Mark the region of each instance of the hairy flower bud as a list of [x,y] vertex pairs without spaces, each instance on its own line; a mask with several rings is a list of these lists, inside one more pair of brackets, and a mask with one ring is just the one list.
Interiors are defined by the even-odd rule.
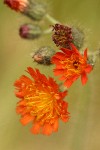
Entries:
[[40,37],[42,33],[42,31],[40,27],[40,26],[33,24],[25,24],[21,26],[19,30],[19,33],[22,38],[30,39],[34,39]]
[[45,4],[41,2],[37,2],[33,0],[4,0],[5,5],[6,4],[12,9],[16,11],[20,12],[25,15],[29,17],[34,20],[38,21],[42,19],[46,13],[46,5]]
[[51,64],[51,57],[55,54],[55,50],[48,46],[44,46],[46,47],[42,47],[32,54],[32,58],[35,59],[33,60],[40,64],[49,65]]
[[52,38],[54,42],[56,45],[57,46],[68,48],[69,48],[70,43],[72,43],[73,37],[72,36],[72,32],[70,27],[59,24],[55,24],[53,27],[53,33]]
[[84,41],[84,35],[82,31],[80,29],[73,27],[72,28],[70,27],[59,24],[55,24],[53,27],[53,33],[52,38],[53,40],[56,45],[57,46],[65,48],[70,48],[68,49],[72,48],[70,46],[71,42],[72,44],[73,42],[78,49],[81,48],[82,45]]
[[37,20],[38,21],[42,19],[46,13],[46,5],[45,4],[41,2],[37,2],[32,0],[29,0],[29,4],[25,11],[23,13],[29,17],[34,20]]

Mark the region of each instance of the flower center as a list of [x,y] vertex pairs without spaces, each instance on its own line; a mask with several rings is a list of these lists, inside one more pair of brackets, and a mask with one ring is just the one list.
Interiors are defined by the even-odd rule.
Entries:
[[[34,89],[37,87],[34,87],[32,91],[32,88],[31,91],[27,92],[30,93],[26,95],[28,96],[25,96],[26,104],[28,113],[29,111],[31,115],[35,117],[35,121],[40,121],[42,125],[44,122],[48,122],[52,119],[56,118],[58,114],[56,110],[54,110],[54,109],[56,106],[57,100],[59,97],[59,95],[57,94],[55,94],[52,92],[41,91],[37,89]],[[55,104],[55,107],[54,106]]]
[[75,69],[78,69],[79,65],[79,62],[78,61],[74,61],[73,64],[73,65]]

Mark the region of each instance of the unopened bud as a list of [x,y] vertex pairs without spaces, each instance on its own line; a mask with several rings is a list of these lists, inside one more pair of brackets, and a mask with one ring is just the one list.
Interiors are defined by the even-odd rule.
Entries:
[[28,0],[29,2],[29,4],[23,13],[32,19],[38,21],[42,19],[46,13],[46,5],[45,4],[41,2],[37,2],[32,0]]
[[55,54],[55,50],[48,46],[44,47],[42,47],[32,54],[32,56],[33,60],[40,64],[49,65],[51,64],[51,57]]
[[22,38],[30,39],[34,39],[40,37],[42,33],[42,31],[40,27],[40,26],[33,24],[25,24],[21,26],[19,30],[19,33]]
[[25,15],[29,17],[34,20],[37,20],[38,21],[42,19],[46,13],[46,5],[45,4],[41,2],[37,2],[33,0],[4,0],[5,5],[6,4],[12,9],[18,12],[20,12]]

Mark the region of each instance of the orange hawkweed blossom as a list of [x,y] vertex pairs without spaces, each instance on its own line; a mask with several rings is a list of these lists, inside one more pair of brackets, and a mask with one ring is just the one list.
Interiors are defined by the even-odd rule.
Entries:
[[49,78],[47,79],[45,75],[41,74],[38,69],[34,70],[30,67],[29,68],[28,66],[27,71],[31,76],[34,79],[31,79],[23,74],[14,84],[17,90],[15,94],[16,94],[17,97],[21,99],[18,103],[17,106],[16,111],[17,109],[17,113],[21,115],[21,119],[20,120],[23,125],[25,125],[29,123],[30,122],[32,122],[33,125],[31,129],[31,132],[34,134],[43,133],[41,134],[49,135],[53,132],[57,132],[58,128],[58,122],[60,118],[63,122],[67,122],[69,118],[69,114],[67,110],[68,106],[68,103],[63,100],[67,93],[67,91],[61,92],[59,91],[59,87],[53,79],[54,78]]
[[4,0],[5,5],[6,4],[12,9],[16,11],[23,12],[28,5],[28,0]]
[[52,58],[52,63],[56,64],[56,68],[54,70],[54,74],[57,75],[61,75],[60,81],[61,80],[65,80],[64,85],[68,87],[70,87],[75,80],[79,77],[81,76],[81,80],[83,85],[86,84],[87,80],[87,73],[90,73],[93,68],[90,64],[87,63],[87,48],[84,52],[84,55],[81,55],[77,49],[73,44],[69,44],[71,45],[71,49],[63,48],[61,48],[62,52],[57,52]]

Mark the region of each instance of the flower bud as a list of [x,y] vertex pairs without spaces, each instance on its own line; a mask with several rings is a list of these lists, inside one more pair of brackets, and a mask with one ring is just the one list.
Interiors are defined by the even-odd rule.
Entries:
[[79,29],[74,27],[70,27],[59,24],[55,24],[53,27],[53,33],[52,38],[54,42],[56,45],[57,46],[65,48],[70,48],[68,49],[72,48],[70,46],[71,43],[75,43],[74,44],[78,49],[81,48],[82,45],[84,41],[84,33]]
[[16,10],[14,11],[24,12],[26,8],[28,5],[28,0],[4,0],[4,3],[8,5],[11,9]]
[[25,24],[21,26],[19,30],[19,33],[22,38],[30,39],[34,39],[40,37],[42,33],[42,31],[40,27],[40,26],[33,24]]
[[25,11],[23,13],[29,17],[34,20],[39,21],[43,18],[46,13],[46,5],[45,4],[41,2],[37,2],[32,0],[29,0],[29,4]]
[[52,38],[54,42],[56,45],[57,46],[64,47],[65,48],[69,48],[69,46],[73,39],[72,34],[71,28],[70,27],[59,24],[55,24],[53,27],[53,33]]
[[46,13],[46,5],[45,4],[41,2],[37,2],[33,0],[4,0],[5,5],[6,4],[12,9],[18,12],[20,12],[25,15],[29,17],[34,20],[38,21],[41,20]]
[[51,64],[51,57],[55,54],[55,50],[48,46],[44,46],[46,47],[42,47],[32,54],[32,56],[33,60],[40,64],[49,65]]

